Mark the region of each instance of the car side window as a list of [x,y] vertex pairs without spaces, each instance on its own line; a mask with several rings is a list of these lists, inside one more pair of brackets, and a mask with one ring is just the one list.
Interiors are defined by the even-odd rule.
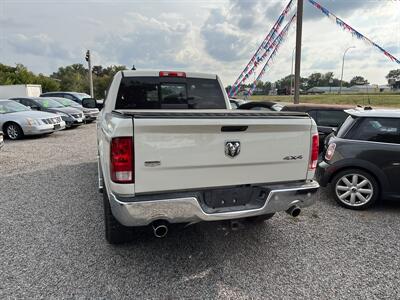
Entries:
[[29,102],[25,99],[18,99],[18,103],[19,102],[23,105],[27,106],[31,106]]
[[321,126],[334,127],[339,127],[346,119],[348,115],[342,110],[319,110],[317,113],[317,125]]
[[75,100],[74,97],[68,94],[62,94],[62,97],[67,99],[74,100]]
[[31,108],[35,110],[39,110],[40,109],[40,105],[36,102],[31,100],[26,100],[27,102],[26,106],[27,105],[31,107]]
[[352,130],[351,139],[358,140],[378,142],[400,144],[400,120],[393,118],[364,118],[358,126]]

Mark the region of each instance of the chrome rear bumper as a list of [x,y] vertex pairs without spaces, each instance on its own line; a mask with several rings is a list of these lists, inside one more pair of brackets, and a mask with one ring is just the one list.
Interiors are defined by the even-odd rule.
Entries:
[[202,221],[216,221],[234,219],[262,215],[286,210],[295,205],[302,208],[312,205],[315,201],[315,197],[311,197],[319,189],[319,184],[315,181],[310,181],[303,184],[297,184],[269,186],[270,192],[267,197],[263,206],[256,209],[239,210],[216,213],[208,213],[204,211],[196,197],[190,197],[141,201],[135,201],[135,198],[125,198],[119,197],[111,193],[108,194],[112,211],[116,219],[122,224],[126,226],[143,226],[148,225],[153,221],[162,219],[172,223],[194,223]]

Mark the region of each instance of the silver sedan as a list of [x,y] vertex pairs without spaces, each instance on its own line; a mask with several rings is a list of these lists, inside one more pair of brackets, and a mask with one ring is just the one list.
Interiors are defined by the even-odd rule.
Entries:
[[3,130],[6,137],[13,140],[19,139],[26,135],[39,135],[53,132],[59,130],[65,129],[65,123],[59,115],[52,113],[38,111],[34,111],[23,105],[11,100],[0,100],[0,130]]

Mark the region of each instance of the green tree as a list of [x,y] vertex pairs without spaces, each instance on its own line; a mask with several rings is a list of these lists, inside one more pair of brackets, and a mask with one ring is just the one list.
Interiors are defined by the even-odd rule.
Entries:
[[[89,76],[88,69],[82,64],[74,64],[60,68],[49,77],[43,74],[37,75],[30,71],[23,64],[18,64],[15,66],[8,66],[0,63],[0,84],[4,85],[19,84],[41,84],[43,92],[60,90],[82,92],[89,93]],[[99,99],[104,98],[105,92],[108,88],[111,82],[113,77],[118,71],[128,69],[124,66],[116,65],[106,67],[100,66],[93,66],[93,75],[95,97]]]
[[93,75],[94,88],[95,98],[100,99],[104,98],[107,90],[114,76],[118,71],[125,70],[127,69],[126,66],[121,66],[115,65],[104,68],[103,67],[99,65],[100,66],[94,66],[93,69]]
[[286,77],[279,79],[276,83],[277,88],[282,89],[286,89],[290,90],[291,85],[291,81],[292,81],[292,85],[294,85],[294,75],[287,75]]
[[39,74],[37,77],[36,83],[39,84],[41,84],[43,93],[44,92],[56,91],[60,90],[60,83],[52,78],[46,76],[42,74]]
[[350,86],[359,85],[369,84],[368,79],[367,81],[364,77],[360,76],[357,76],[353,77],[350,81]]
[[308,85],[308,88],[316,87],[322,85],[320,85],[323,80],[323,75],[320,73],[314,73],[309,76],[307,81]]
[[6,85],[21,84],[41,84],[43,92],[58,90],[59,88],[59,83],[55,80],[42,74],[36,75],[21,64],[18,64],[14,67],[9,66],[0,64],[0,84]]
[[388,79],[388,84],[394,89],[400,89],[400,69],[395,69],[397,70],[391,70],[386,77],[387,81]]
[[49,77],[59,80],[60,84],[60,89],[65,91],[69,91],[82,92],[89,93],[89,89],[88,70],[81,64],[74,64],[64,67],[60,67],[57,72],[55,72]]

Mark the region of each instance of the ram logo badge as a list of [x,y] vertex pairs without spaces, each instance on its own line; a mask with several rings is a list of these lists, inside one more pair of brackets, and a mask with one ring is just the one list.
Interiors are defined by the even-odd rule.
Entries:
[[297,155],[292,156],[287,156],[282,159],[284,160],[299,160],[303,159],[303,156],[301,155]]
[[233,158],[239,155],[241,150],[241,145],[239,141],[227,141],[225,144],[225,155],[231,158]]

